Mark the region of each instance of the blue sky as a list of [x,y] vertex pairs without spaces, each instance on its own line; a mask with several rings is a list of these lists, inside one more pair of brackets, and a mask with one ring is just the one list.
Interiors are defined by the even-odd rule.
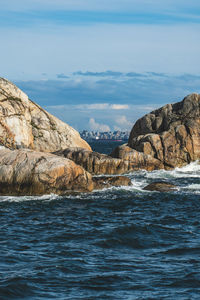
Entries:
[[137,118],[157,107],[166,103],[180,100],[190,92],[200,92],[200,65],[199,61],[200,45],[200,2],[196,0],[187,1],[183,0],[166,1],[150,0],[35,0],[0,0],[0,23],[1,45],[0,49],[1,69],[1,76],[17,83],[32,99],[69,124],[79,130],[84,129],[130,129]]

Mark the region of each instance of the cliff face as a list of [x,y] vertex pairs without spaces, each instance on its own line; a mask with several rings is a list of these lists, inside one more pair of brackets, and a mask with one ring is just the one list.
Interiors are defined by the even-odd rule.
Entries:
[[136,150],[152,157],[162,162],[166,169],[185,165],[200,158],[200,94],[191,94],[183,99],[183,101],[173,104],[169,104],[146,115],[137,121],[133,127],[129,137],[128,146]]
[[81,138],[78,132],[68,125],[47,112],[35,103],[28,99],[28,96],[13,84],[6,79],[0,78],[0,144],[12,149],[21,148],[29,148],[38,151],[51,152],[71,147],[80,147],[91,150],[90,146]]

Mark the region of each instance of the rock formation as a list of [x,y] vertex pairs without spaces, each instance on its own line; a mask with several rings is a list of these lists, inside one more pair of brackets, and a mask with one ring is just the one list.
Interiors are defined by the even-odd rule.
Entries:
[[110,177],[106,176],[101,176],[95,177],[95,176],[93,177],[94,189],[98,189],[109,188],[113,186],[117,187],[122,186],[132,186],[131,179],[125,176],[114,176]]
[[161,168],[170,169],[183,166],[200,158],[200,94],[191,94],[185,98],[180,102],[173,104],[169,104],[146,115],[137,121],[133,127],[129,138],[128,145],[115,150],[112,154],[113,157],[122,158],[132,162],[135,168],[143,168],[148,170]]
[[70,147],[82,147],[91,150],[90,146],[81,138],[78,132],[68,125],[47,112],[38,105],[30,100],[26,94],[6,79],[0,78],[0,144],[12,149],[23,148],[29,148],[38,151],[51,152]]
[[144,186],[144,190],[153,191],[166,192],[178,190],[178,187],[170,183],[166,182],[165,182],[159,181],[161,182],[153,182],[145,187]]
[[119,158],[120,159],[125,162],[126,161],[127,161],[129,166],[129,170],[136,171],[142,169],[144,169],[150,171],[157,169],[160,169],[164,167],[162,162],[159,160],[155,158],[150,155],[137,151],[131,148],[126,144],[124,144],[114,149],[110,156],[114,158],[115,157]]
[[[52,193],[61,194],[65,194],[74,191],[91,191],[98,188],[130,184],[130,180],[126,177],[98,178],[92,178],[92,175],[85,170],[87,170],[94,174],[115,174],[127,172],[129,164],[119,159],[114,159],[105,155],[92,152],[90,147],[73,128],[58,119],[47,112],[38,105],[30,100],[26,94],[6,79],[0,78],[0,182],[0,195],[39,195]],[[53,152],[58,151],[57,155],[43,152]],[[62,150],[67,148],[72,150],[65,150],[62,154]],[[58,155],[69,157],[70,159],[59,156]],[[78,151],[71,151],[75,149]]]
[[[169,169],[178,166],[182,166],[200,158],[200,94],[191,94],[181,102],[167,105],[146,115],[135,123],[131,132],[128,143],[115,149],[110,156],[91,151],[90,147],[73,128],[51,115],[29,99],[27,95],[6,79],[0,78],[0,146],[5,146],[0,148],[0,195],[37,195],[53,193],[64,194],[74,191],[89,191],[106,187],[132,184],[130,179],[122,176],[112,177],[105,176],[92,178],[92,174],[98,175],[103,174],[120,174],[141,169],[151,170],[164,168]],[[144,188],[164,190],[171,187],[159,183],[151,187]]]
[[1,146],[0,153],[0,195],[40,195],[54,193],[60,195],[64,195],[73,192],[89,192],[95,189],[101,189],[107,187],[125,185],[131,185],[131,180],[125,176],[107,177],[94,177],[80,166],[75,164],[74,162],[66,158],[61,157],[48,153],[34,151],[27,149],[11,150]]
[[54,154],[65,157],[69,159],[74,161],[77,164],[83,167],[84,169],[92,174],[98,175],[103,174],[120,174],[125,173],[131,170],[132,170],[130,165],[129,162],[121,159],[113,158],[110,156],[103,154],[98,153],[96,152],[92,152],[88,150],[80,148],[67,148],[67,149],[54,152]]
[[84,192],[92,191],[94,187],[93,184],[92,176],[81,167],[68,159],[59,157],[49,153],[43,153],[25,149],[15,150],[10,150],[5,148],[0,150],[0,195],[38,195],[54,193],[57,194],[66,194],[67,192],[78,191]]

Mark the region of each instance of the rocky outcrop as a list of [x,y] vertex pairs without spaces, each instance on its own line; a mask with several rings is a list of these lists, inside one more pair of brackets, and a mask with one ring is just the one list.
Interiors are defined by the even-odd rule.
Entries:
[[74,192],[90,192],[94,189],[100,189],[123,185],[127,186],[131,185],[131,181],[128,177],[122,176],[112,176],[94,177],[80,166],[75,164],[74,162],[66,158],[61,157],[48,153],[34,151],[25,149],[15,150],[11,150],[1,146],[0,151],[0,195],[40,195],[54,193],[59,195],[63,195]]
[[114,176],[110,177],[106,176],[95,177],[95,176],[93,177],[94,189],[100,190],[98,189],[109,188],[115,186],[115,187],[124,186],[132,186],[131,179],[125,176]]
[[[91,151],[90,147],[73,128],[51,115],[29,99],[27,95],[7,80],[0,78],[0,195],[39,195],[53,193],[62,195],[74,191],[86,192],[107,187],[125,185],[131,185],[129,177],[115,176],[92,177],[92,175],[108,174],[112,175],[125,173],[136,170],[145,169],[150,171],[163,168],[168,169],[185,165],[200,158],[200,95],[196,94],[189,95],[181,102],[167,105],[146,115],[135,123],[130,135],[128,143],[115,149],[110,156]],[[165,191],[174,187],[168,184],[154,183],[153,187],[147,185],[146,190],[158,190]],[[1,148],[2,144],[7,148]],[[27,149],[14,150],[21,148]]]
[[94,187],[92,176],[81,167],[75,164],[74,162],[64,158],[59,157],[49,153],[45,153],[22,149],[13,151],[5,148],[0,150],[0,195],[39,195],[53,193],[62,195],[72,191],[85,192],[92,191]]
[[146,115],[137,121],[133,127],[129,137],[128,146],[131,149],[125,148],[116,150],[112,155],[112,156],[126,159],[134,163],[134,165],[148,170],[160,168],[171,169],[175,167],[180,167],[185,165],[200,158],[200,94],[191,94],[185,98],[180,102],[173,104],[169,104]]
[[67,148],[67,149],[55,152],[53,153],[55,154],[69,159],[74,161],[77,164],[83,167],[84,169],[92,174],[98,175],[103,174],[120,174],[125,173],[131,170],[131,166],[130,166],[129,162],[121,159],[113,158],[110,156],[103,154],[98,153],[96,152],[92,152],[82,148]]
[[167,182],[162,182],[163,181],[159,182],[153,182],[145,187],[144,186],[144,190],[153,191],[166,192],[178,190],[178,187],[172,184]]
[[0,78],[0,144],[12,149],[23,148],[29,148],[38,151],[51,152],[70,147],[82,147],[91,150],[90,146],[81,138],[78,132],[68,125],[50,114],[28,98],[29,97],[13,84],[6,79]]
[[145,154],[141,152],[139,152],[131,148],[126,144],[124,144],[114,149],[110,156],[113,157],[121,159],[123,161],[128,161],[129,165],[129,170],[136,171],[142,169],[144,169],[150,171],[157,169],[160,169],[164,167],[162,162],[160,160],[156,159],[150,155]]

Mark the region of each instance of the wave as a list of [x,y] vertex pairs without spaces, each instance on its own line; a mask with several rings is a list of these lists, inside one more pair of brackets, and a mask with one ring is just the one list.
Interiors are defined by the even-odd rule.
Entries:
[[189,178],[187,177],[196,178],[200,178],[200,165],[199,161],[195,161],[183,167],[178,167],[173,170],[170,171],[166,170],[158,170],[150,172],[144,171],[145,177],[150,178],[155,178],[153,179],[162,178],[167,178],[165,179],[172,178]]
[[0,202],[8,202],[6,201],[13,202],[20,202],[33,200],[36,201],[34,200],[40,201],[38,200],[47,201],[48,201],[56,200],[62,197],[55,194],[48,194],[50,195],[34,196],[0,196]]
[[131,174],[132,183],[133,185],[132,189],[135,190],[134,189],[142,191],[144,187],[152,182],[158,181],[162,181],[171,183],[177,186],[179,191],[179,192],[183,192],[200,193],[200,165],[199,161],[195,161],[186,166],[179,168],[178,167],[173,170],[167,171],[169,170],[155,170],[151,172],[146,171],[144,170],[136,172]]
[[200,164],[199,160],[195,160],[197,161],[192,162],[189,164],[180,168],[176,167],[178,168],[175,168],[175,171],[182,172],[200,172]]

